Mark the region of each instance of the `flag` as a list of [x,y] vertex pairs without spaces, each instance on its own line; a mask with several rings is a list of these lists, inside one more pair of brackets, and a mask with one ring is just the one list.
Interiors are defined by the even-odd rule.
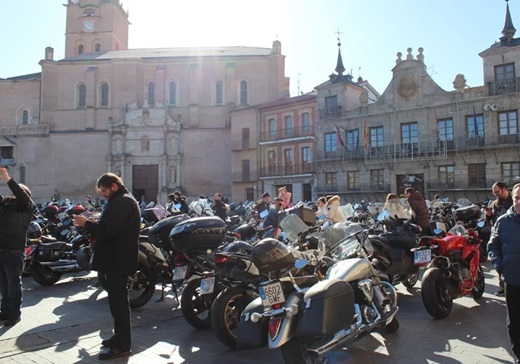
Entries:
[[340,128],[336,127],[337,143],[345,148],[345,144],[341,136],[340,132]]
[[364,124],[364,145],[365,149],[368,149],[369,145],[369,132],[367,124],[367,122],[365,119]]

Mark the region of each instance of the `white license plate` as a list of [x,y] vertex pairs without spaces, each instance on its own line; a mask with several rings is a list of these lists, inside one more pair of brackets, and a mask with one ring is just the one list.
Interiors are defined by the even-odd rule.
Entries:
[[422,264],[429,263],[431,260],[431,251],[430,249],[427,249],[423,250],[416,250],[414,253],[414,263],[417,264]]
[[215,284],[215,277],[211,277],[207,278],[201,279],[200,288],[200,295],[210,294],[213,293]]
[[175,268],[173,272],[173,276],[172,281],[177,281],[184,280],[186,276],[188,268],[187,264],[186,266],[180,266]]
[[262,302],[264,307],[271,307],[272,305],[285,303],[284,295],[282,290],[282,286],[280,282],[276,282],[271,284],[259,287],[259,291]]

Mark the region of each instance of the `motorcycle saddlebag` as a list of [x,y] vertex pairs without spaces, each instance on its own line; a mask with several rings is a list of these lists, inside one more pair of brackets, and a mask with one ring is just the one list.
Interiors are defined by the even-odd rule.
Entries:
[[264,308],[260,296],[247,305],[240,318],[240,322],[238,328],[236,347],[237,350],[242,350],[262,347],[267,345],[268,327],[269,319],[261,319],[257,323],[253,323],[250,319],[250,315],[255,312],[258,313],[263,313]]
[[56,261],[64,257],[66,250],[68,246],[65,242],[52,242],[50,243],[40,243],[37,248],[35,260],[39,261]]
[[349,326],[353,319],[354,315],[354,305],[355,301],[354,292],[349,283],[338,279],[320,281],[313,286],[305,293],[304,300],[304,308],[297,326],[297,337],[303,338],[312,337],[318,337],[332,335],[343,328]]
[[226,223],[218,217],[211,216],[213,217],[197,217],[181,222],[172,229],[169,237],[173,248],[176,251],[182,252],[192,249],[215,249],[224,241],[227,230]]
[[470,205],[470,206],[459,208],[455,210],[455,219],[464,222],[469,222],[473,220],[477,220],[480,219],[481,213],[481,208],[477,205]]
[[169,238],[170,233],[173,227],[183,221],[190,219],[190,218],[186,213],[178,215],[167,217],[154,224],[148,231],[148,240],[157,247],[162,248],[167,251],[171,251],[172,249]]

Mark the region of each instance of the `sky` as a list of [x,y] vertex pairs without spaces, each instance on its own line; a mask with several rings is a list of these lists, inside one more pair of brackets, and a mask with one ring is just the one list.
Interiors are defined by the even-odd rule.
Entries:
[[[404,59],[410,46],[415,57],[418,47],[423,47],[424,61],[431,76],[446,91],[453,91],[452,82],[458,73],[464,74],[469,87],[483,85],[482,60],[478,54],[500,39],[505,20],[506,2],[502,0],[264,0],[122,0],[123,7],[130,13],[129,48],[158,48],[218,46],[246,46],[271,48],[274,40],[282,42],[282,52],[286,57],[286,74],[291,80],[291,96],[312,91],[314,87],[326,81],[335,68],[338,54],[338,31],[341,44],[341,51],[344,66],[356,79],[360,76],[374,86],[382,94],[391,79],[397,52],[402,52]],[[44,56],[45,47],[53,46],[55,61],[64,57],[66,9],[63,5],[68,0],[0,0],[0,14],[4,15],[0,27],[0,79],[42,71],[38,63]],[[509,1],[513,24],[520,28],[520,0]]]

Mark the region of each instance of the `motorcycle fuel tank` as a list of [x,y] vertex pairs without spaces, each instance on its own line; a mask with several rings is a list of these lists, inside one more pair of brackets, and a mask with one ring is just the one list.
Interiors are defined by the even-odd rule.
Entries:
[[349,258],[341,261],[335,264],[328,270],[326,275],[326,279],[340,279],[349,282],[358,280],[366,278],[372,274],[372,267],[370,263],[367,259],[361,258]]

